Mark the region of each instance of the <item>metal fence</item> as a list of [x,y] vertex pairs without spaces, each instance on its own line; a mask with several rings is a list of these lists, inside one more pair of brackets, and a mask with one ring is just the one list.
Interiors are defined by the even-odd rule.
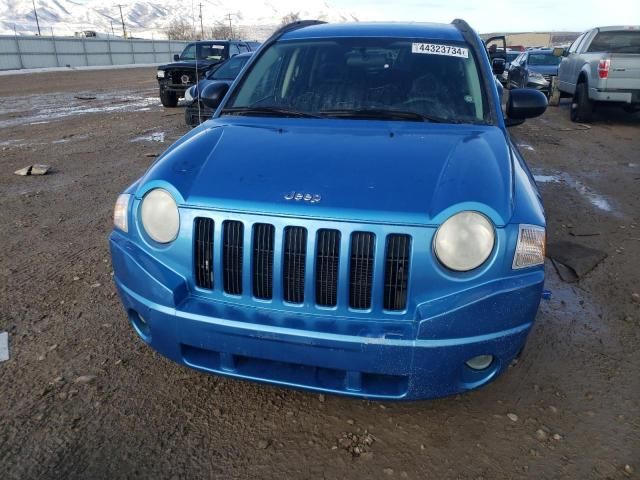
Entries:
[[114,38],[90,38],[31,36],[0,36],[0,70],[63,67],[100,66],[141,64],[155,64],[173,61],[173,55],[181,52],[188,42],[165,40],[141,40]]

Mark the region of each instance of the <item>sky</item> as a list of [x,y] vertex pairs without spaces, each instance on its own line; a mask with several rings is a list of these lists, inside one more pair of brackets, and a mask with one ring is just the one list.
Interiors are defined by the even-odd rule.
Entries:
[[[455,18],[463,18],[476,30],[482,33],[499,32],[549,31],[583,31],[597,26],[614,25],[640,25],[640,0],[484,0],[388,0],[383,2],[370,0],[326,0],[329,4],[353,14],[362,21],[411,21],[448,23]],[[80,4],[88,0],[74,0]],[[238,9],[242,9],[242,0],[238,4]],[[270,0],[274,4],[279,4],[278,0]]]
[[508,0],[504,1],[452,0],[390,0],[382,3],[370,0],[329,0],[330,4],[353,13],[361,20],[427,21],[448,22],[455,18],[463,18],[475,29],[481,32],[553,31],[582,31],[596,26],[640,24],[640,0]]

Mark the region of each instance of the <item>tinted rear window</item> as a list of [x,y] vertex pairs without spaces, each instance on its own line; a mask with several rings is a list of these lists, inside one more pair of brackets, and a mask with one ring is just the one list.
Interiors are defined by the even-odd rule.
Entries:
[[610,32],[601,32],[597,34],[588,49],[589,52],[631,53],[634,54],[640,54],[640,31],[612,31]]

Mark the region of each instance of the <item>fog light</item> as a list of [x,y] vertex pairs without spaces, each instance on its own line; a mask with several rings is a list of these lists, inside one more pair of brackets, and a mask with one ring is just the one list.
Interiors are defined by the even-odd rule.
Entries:
[[487,368],[492,364],[494,357],[491,355],[481,355],[472,358],[465,362],[467,366],[474,370],[483,370]]
[[144,340],[148,342],[150,340],[151,330],[149,325],[145,319],[138,313],[130,309],[129,313],[129,317],[132,324],[137,332]]

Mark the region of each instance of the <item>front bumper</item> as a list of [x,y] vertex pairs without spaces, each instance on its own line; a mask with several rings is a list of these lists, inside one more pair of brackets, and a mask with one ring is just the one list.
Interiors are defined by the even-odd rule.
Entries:
[[[177,362],[206,372],[285,386],[358,397],[381,399],[419,399],[440,397],[474,389],[491,381],[504,371],[523,348],[537,311],[541,295],[544,273],[538,270],[507,279],[499,279],[481,286],[423,304],[416,309],[414,320],[381,321],[330,317],[328,328],[326,317],[242,306],[199,298],[190,292],[184,279],[157,262],[121,235],[114,233],[110,240],[116,285],[132,325],[142,339],[161,354]],[[465,365],[466,360],[479,355],[494,355],[494,361],[486,370],[476,371]],[[486,331],[477,328],[484,323],[492,327]]]
[[527,88],[530,88],[538,90],[544,92],[549,92],[550,88],[551,82],[546,80],[547,79],[530,79],[527,83]]

